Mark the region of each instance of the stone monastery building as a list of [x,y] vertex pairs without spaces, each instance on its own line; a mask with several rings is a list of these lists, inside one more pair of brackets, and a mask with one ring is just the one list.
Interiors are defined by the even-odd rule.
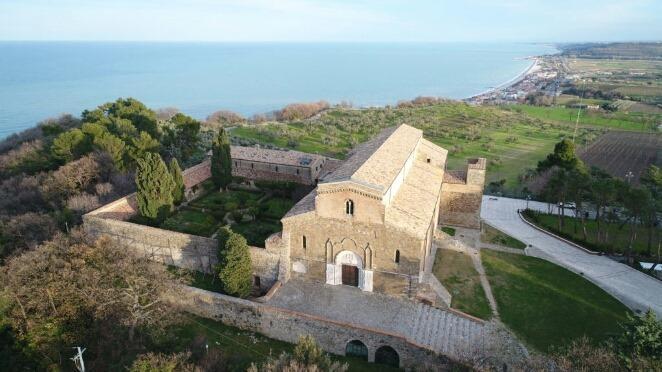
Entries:
[[471,227],[478,227],[480,203],[485,173],[485,160],[481,159],[471,161],[466,173],[448,176],[450,189],[444,185],[446,160],[448,151],[423,138],[421,130],[405,125],[383,131],[371,140],[357,147],[346,161],[329,173],[322,176],[316,188],[293,207],[282,219],[283,229],[281,236],[281,275],[309,280],[335,285],[357,286],[364,291],[375,291],[397,295],[406,294],[422,276],[430,258],[433,235],[438,223],[445,222]]

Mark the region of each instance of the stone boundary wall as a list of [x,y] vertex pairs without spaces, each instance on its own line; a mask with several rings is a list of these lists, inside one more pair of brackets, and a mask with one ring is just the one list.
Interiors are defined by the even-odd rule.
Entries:
[[246,178],[251,180],[274,181],[292,182],[307,185],[313,185],[316,181],[311,178],[309,172],[303,172],[299,175],[293,174],[289,172],[283,172],[280,170],[288,166],[279,165],[279,172],[254,169],[232,167],[232,174],[233,176]]
[[[187,234],[136,224],[130,222],[105,218],[90,214],[83,216],[83,225],[86,232],[94,237],[108,236],[119,244],[133,250],[138,254],[146,256],[158,262],[187,269],[210,273],[217,262],[217,255],[218,241],[214,239]],[[260,277],[260,290],[267,290],[278,280],[278,274],[280,258],[278,254],[259,247],[249,247],[253,268],[253,275]]]
[[483,189],[479,187],[467,185],[442,183],[439,222],[444,225],[458,226],[463,227],[476,229],[480,229],[480,210],[481,206]]
[[264,304],[236,298],[192,287],[182,287],[181,291],[169,295],[166,300],[182,309],[199,316],[214,319],[235,327],[260,333],[271,338],[292,343],[296,343],[300,335],[312,335],[325,351],[339,355],[345,355],[345,346],[349,341],[358,340],[364,343],[368,348],[368,361],[374,361],[377,348],[387,345],[396,350],[400,359],[400,367],[407,369],[429,367],[425,370],[449,370],[452,364],[451,360],[444,356],[438,355],[400,335],[387,333],[379,330],[354,325],[319,317],[295,311],[274,307]]
[[[487,162],[485,158],[478,158],[474,159],[468,159],[467,164],[466,171],[447,171],[442,184],[439,223],[447,225],[451,225],[476,229],[480,229],[480,214]],[[456,176],[461,173],[464,178]]]

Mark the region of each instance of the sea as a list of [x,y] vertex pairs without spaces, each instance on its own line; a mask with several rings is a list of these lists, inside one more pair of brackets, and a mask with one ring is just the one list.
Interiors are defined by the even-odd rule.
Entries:
[[217,110],[231,110],[246,116],[278,109],[290,103],[324,100],[331,103],[350,102],[356,107],[381,106],[420,96],[433,96],[461,99],[475,95],[507,82],[525,71],[533,62],[525,57],[554,53],[556,49],[549,45],[526,43],[155,43],[133,42],[0,42],[0,139],[34,125],[43,119],[67,113],[78,116],[84,110],[121,97],[134,97],[152,108],[174,107],[200,120]]

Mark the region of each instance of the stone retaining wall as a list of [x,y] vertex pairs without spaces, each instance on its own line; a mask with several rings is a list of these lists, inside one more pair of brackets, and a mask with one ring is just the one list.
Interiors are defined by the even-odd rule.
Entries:
[[[218,241],[214,239],[135,224],[130,222],[99,217],[92,214],[83,216],[85,232],[96,237],[107,236],[124,246],[133,250],[139,254],[147,256],[158,262],[191,270],[196,270],[209,273],[217,262],[217,255]],[[253,275],[260,277],[260,290],[268,290],[277,280],[280,259],[279,255],[266,249],[257,247],[249,247],[253,266]]]
[[391,334],[373,329],[360,327],[307,314],[240,299],[191,287],[183,287],[181,291],[168,296],[167,300],[182,309],[202,317],[211,318],[239,328],[260,333],[272,338],[296,344],[300,335],[312,335],[325,351],[339,355],[345,355],[345,347],[348,342],[358,339],[368,347],[368,361],[374,361],[376,349],[385,345],[392,347],[399,355],[401,367],[408,369],[430,367],[424,370],[448,370],[452,366],[450,359],[433,353],[399,335]]

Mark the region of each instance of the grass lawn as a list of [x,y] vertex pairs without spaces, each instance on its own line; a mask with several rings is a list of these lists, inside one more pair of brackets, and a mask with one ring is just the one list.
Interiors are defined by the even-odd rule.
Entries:
[[[227,367],[229,371],[246,371],[252,362],[259,363],[264,361],[270,356],[276,357],[283,352],[291,353],[294,348],[293,344],[272,339],[257,333],[241,330],[237,328],[225,325],[220,322],[185,314],[186,321],[182,324],[172,328],[168,339],[169,343],[165,343],[162,347],[164,352],[171,352],[189,350],[194,354],[204,352],[205,342],[210,348],[217,348],[224,352],[228,357]],[[332,355],[332,359],[338,360],[343,363],[348,363],[350,371],[366,372],[371,371],[395,371],[399,369],[342,356]]]
[[481,250],[481,257],[496,300],[502,321],[528,344],[541,351],[548,352],[551,348],[566,345],[572,340],[585,335],[597,342],[619,332],[619,322],[625,321],[625,314],[629,311],[625,306],[598,287],[582,277],[554,264],[537,258],[487,250]]
[[433,273],[442,284],[448,289],[452,296],[452,300],[451,307],[482,319],[489,319],[492,314],[490,307],[480,282],[479,274],[474,267],[470,257],[464,253],[451,250],[441,249],[437,249],[433,269]]
[[[533,223],[544,229],[559,235],[587,248],[593,250],[608,253],[625,253],[629,244],[630,234],[630,225],[622,225],[601,221],[601,228],[603,232],[608,231],[608,237],[605,243],[597,243],[597,221],[590,219],[586,220],[587,235],[588,239],[584,241],[581,225],[580,221],[572,217],[564,217],[564,227],[559,231],[558,228],[558,218],[555,214],[537,213],[535,219],[526,214],[528,220]],[[649,257],[648,250],[648,238],[649,230],[643,227],[636,226],[636,236],[633,245],[633,250],[636,254]],[[656,243],[662,236],[660,229],[653,230],[653,253],[655,253]]]
[[483,223],[483,230],[481,234],[481,241],[486,243],[495,244],[511,248],[520,249],[526,249],[526,244],[498,230],[487,224]]
[[175,266],[167,266],[168,271],[169,271],[177,276],[182,276],[187,279],[184,281],[190,286],[214,292],[223,293],[221,284],[219,279],[215,277],[211,274],[206,274],[202,272],[195,270],[190,270],[179,268]]
[[266,238],[267,238],[272,234],[276,232],[282,231],[282,227],[280,221],[270,219],[262,218],[258,217],[255,221],[242,222],[231,225],[231,229],[235,232],[243,235],[246,239],[249,245],[259,247],[264,247]]
[[167,219],[161,224],[161,228],[174,231],[200,236],[209,237],[217,230],[218,222],[212,214],[199,211],[200,210],[191,209],[184,207]]
[[449,227],[441,227],[441,229],[442,231],[450,236],[455,236],[456,230],[455,228]]
[[[597,111],[588,110],[582,110],[579,119],[579,125],[583,126],[602,127],[612,129],[649,132],[650,127],[640,114],[620,112],[614,113],[605,113]],[[524,105],[517,105],[516,109],[534,117],[574,125],[577,118],[578,109],[561,107],[548,107]]]

